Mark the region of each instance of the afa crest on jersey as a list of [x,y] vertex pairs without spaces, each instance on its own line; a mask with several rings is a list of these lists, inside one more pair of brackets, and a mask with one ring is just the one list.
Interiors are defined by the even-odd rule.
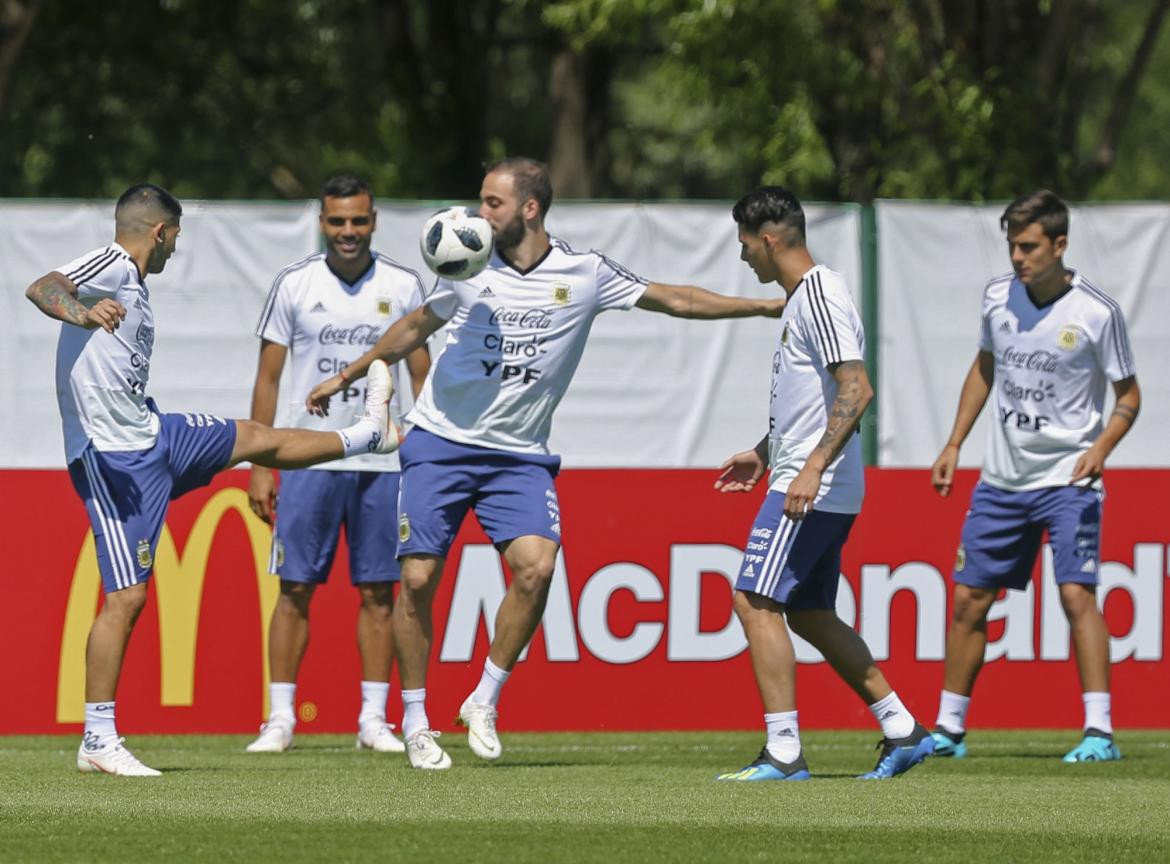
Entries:
[[380,316],[385,317],[389,317],[392,313],[392,304],[390,299],[385,297],[379,297],[377,301],[377,311]]
[[153,561],[149,541],[144,538],[138,542],[136,549],[137,562],[141,568],[146,569],[152,567]]
[[565,306],[571,301],[571,286],[565,282],[553,282],[551,286],[552,290],[552,298],[554,303],[559,306]]
[[1067,351],[1076,350],[1080,340],[1081,329],[1074,325],[1066,325],[1060,331],[1058,337],[1058,346],[1062,349]]

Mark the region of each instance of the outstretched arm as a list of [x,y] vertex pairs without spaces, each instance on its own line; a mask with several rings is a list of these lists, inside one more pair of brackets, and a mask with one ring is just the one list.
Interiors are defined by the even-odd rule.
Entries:
[[[275,419],[280,378],[283,370],[287,354],[286,346],[264,339],[261,343],[257,374],[254,385],[250,419],[270,427]],[[248,496],[250,509],[265,523],[272,524],[275,516],[277,494],[276,479],[274,470],[254,463],[250,473]]]
[[742,298],[723,295],[690,285],[676,285],[651,282],[635,305],[646,310],[664,313],[676,317],[699,319],[715,319],[760,316],[779,317],[786,302],[784,297],[767,299]]
[[88,308],[77,299],[77,286],[60,272],[52,271],[31,284],[26,291],[26,296],[44,314],[51,318],[88,329],[102,328],[111,334],[125,317],[126,311],[122,304],[111,298],[102,298],[92,308]]
[[837,384],[837,395],[829,411],[826,429],[797,476],[789,486],[785,496],[784,514],[796,521],[802,519],[812,509],[820,487],[823,473],[838,456],[857,429],[863,414],[874,395],[863,361],[850,360],[831,365],[829,369]]
[[444,319],[433,313],[428,306],[424,305],[395,322],[371,349],[336,375],[316,385],[306,400],[306,406],[311,413],[318,415],[327,415],[329,398],[365,375],[370,364],[376,359],[382,359],[391,365],[424,344],[429,336],[446,323]]
[[955,421],[948,442],[932,467],[932,484],[941,496],[946,497],[951,490],[961,447],[974,424],[990,393],[994,378],[994,355],[987,351],[980,351],[972,365],[963,385]]
[[1083,480],[1095,481],[1103,473],[1105,460],[1132,426],[1140,410],[1141,401],[1140,390],[1134,375],[1114,383],[1115,403],[1114,409],[1103,431],[1088,450],[1081,454],[1075,466],[1070,485]]

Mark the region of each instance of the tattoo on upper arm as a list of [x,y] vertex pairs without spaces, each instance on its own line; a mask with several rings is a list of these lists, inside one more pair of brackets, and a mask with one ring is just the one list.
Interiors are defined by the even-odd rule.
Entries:
[[36,280],[27,292],[29,299],[45,314],[56,319],[83,327],[87,318],[87,310],[72,293],[65,289],[60,280],[51,275]]
[[1131,424],[1134,422],[1138,413],[1135,409],[1127,405],[1119,404],[1114,406],[1113,414],[1120,416]]
[[861,361],[847,361],[839,367],[837,395],[830,409],[826,429],[815,450],[828,449],[826,464],[833,461],[839,454],[858,425],[860,417],[868,403],[864,383],[865,367]]

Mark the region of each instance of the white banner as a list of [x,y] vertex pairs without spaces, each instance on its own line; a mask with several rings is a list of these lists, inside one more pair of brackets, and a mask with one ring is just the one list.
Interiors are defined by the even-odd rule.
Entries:
[[[977,353],[982,289],[990,278],[1011,271],[1006,239],[998,223],[1004,204],[982,206],[883,201],[876,204],[878,248],[879,382],[879,465],[886,467],[927,467],[936,459],[951,430],[963,381]],[[1110,466],[1170,466],[1170,451],[1164,434],[1170,417],[1170,342],[1165,333],[1170,316],[1170,206],[1159,204],[1073,206],[1066,262],[1119,302],[1127,322],[1143,397],[1141,416],[1109,460]],[[986,411],[963,446],[960,465],[974,467],[981,465],[988,435]]]
[[[695,323],[633,309],[599,316],[575,379],[554,421],[551,444],[569,467],[679,467],[716,465],[733,452],[752,446],[765,432],[775,322],[762,319]],[[149,390],[164,411],[200,411],[234,418],[248,415],[259,347],[253,331],[272,278],[285,265],[319,249],[316,202],[266,205],[188,202],[177,253],[165,272],[148,279],[158,333]],[[0,260],[5,261],[0,308],[10,332],[0,348],[0,396],[11,409],[0,416],[0,468],[55,468],[63,465],[60,428],[52,382],[58,325],[44,318],[22,295],[39,275],[113,239],[112,203],[0,203]],[[696,204],[596,204],[556,203],[550,213],[549,230],[578,249],[596,248],[650,280],[694,284],[737,296],[774,296],[779,286],[761,284],[741,260],[729,202]],[[857,206],[808,206],[810,249],[816,259],[842,272],[858,297],[860,293],[859,212]],[[381,201],[374,247],[429,279],[417,248],[420,227],[434,205]]]

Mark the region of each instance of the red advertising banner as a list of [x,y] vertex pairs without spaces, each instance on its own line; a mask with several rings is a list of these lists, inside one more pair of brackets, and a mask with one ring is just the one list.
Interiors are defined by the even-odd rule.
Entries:
[[[544,620],[501,701],[501,727],[508,730],[751,729],[763,722],[742,633],[732,614],[730,586],[761,494],[724,496],[711,490],[714,472],[698,470],[569,470],[558,479],[566,543]],[[277,594],[277,578],[266,573],[270,532],[247,510],[244,472],[230,472],[173,504],[158,552],[150,599],[131,641],[117,702],[121,732],[248,732],[264,718],[267,620]],[[86,515],[64,471],[4,471],[6,582],[0,621],[6,663],[0,664],[0,689],[12,702],[0,721],[0,734],[80,731],[85,638],[101,597]],[[859,629],[905,702],[930,725],[936,709],[949,608],[950,571],[975,472],[963,472],[950,499],[935,497],[926,471],[869,470],[867,502],[846,549],[838,612]],[[1167,574],[1170,531],[1166,505],[1170,470],[1114,471],[1108,474],[1100,594],[1112,635],[1114,722],[1123,728],[1170,725]],[[1041,562],[1030,590],[1010,594],[993,608],[987,658],[968,720],[974,727],[1075,727],[1082,721],[1079,687],[1066,624],[1047,562]],[[436,605],[434,652],[428,686],[429,715],[436,728],[444,729],[479,676],[506,577],[498,556],[472,518],[452,549]],[[311,641],[298,688],[299,732],[353,730],[360,702],[356,634],[357,593],[349,587],[343,548],[330,580],[313,601]],[[798,643],[801,725],[807,728],[870,728],[871,715],[807,644]],[[392,721],[401,713],[395,686],[388,706]]]

